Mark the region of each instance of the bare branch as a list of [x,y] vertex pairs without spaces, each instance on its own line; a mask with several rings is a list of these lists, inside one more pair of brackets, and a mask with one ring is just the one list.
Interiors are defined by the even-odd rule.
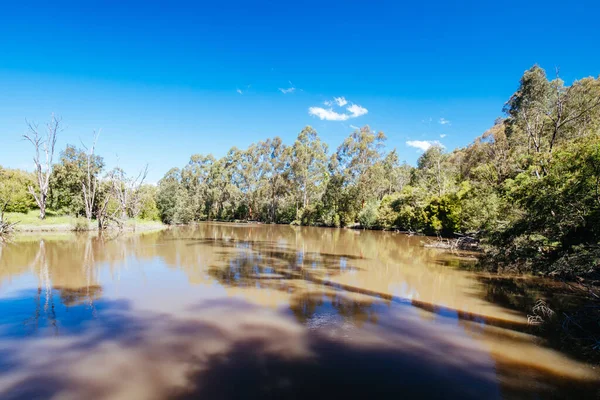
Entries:
[[[37,183],[37,191],[32,187],[28,188],[29,192],[33,195],[40,210],[40,219],[44,219],[46,214],[46,204],[49,188],[49,183],[52,170],[52,165],[57,137],[62,130],[62,119],[52,114],[51,119],[46,125],[46,133],[45,138],[40,135],[39,126],[35,123],[26,121],[28,132],[23,135],[24,139],[29,141],[34,147],[35,152],[33,159],[35,164]],[[46,159],[42,162],[41,155],[42,150]]]

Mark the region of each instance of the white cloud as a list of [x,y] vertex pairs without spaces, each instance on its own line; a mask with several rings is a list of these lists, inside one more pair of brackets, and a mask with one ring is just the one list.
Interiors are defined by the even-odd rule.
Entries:
[[440,134],[440,138],[445,138],[447,135],[448,134]]
[[351,124],[349,125],[350,127],[351,128],[356,130],[361,129],[359,127]]
[[284,94],[290,94],[295,92],[296,91],[296,87],[294,85],[291,81],[288,81],[289,85],[289,88],[279,88],[278,90],[282,92]]
[[439,146],[443,148],[445,147],[437,140],[431,141],[423,141],[415,140],[413,141],[408,141],[407,140],[406,145],[416,148],[422,151],[426,151],[433,146]]
[[346,97],[334,97],[334,101],[336,102],[339,107],[342,107],[349,103],[348,102],[345,98]]
[[350,115],[346,114],[341,114],[334,111],[330,108],[326,109],[319,107],[309,107],[309,114],[317,117],[322,120],[337,121],[344,121],[350,118]]
[[450,121],[444,118],[440,118],[439,123],[439,124],[444,125],[450,125]]
[[243,94],[243,91],[242,90],[238,88],[236,91],[238,94]]
[[283,94],[287,94],[292,93],[297,89],[295,87],[291,87],[289,88],[279,88],[279,92],[280,90]]
[[347,109],[351,114],[352,119],[353,118],[358,117],[364,115],[368,113],[367,109],[361,106],[356,104],[351,104]]
[[342,107],[350,103],[343,97],[334,97],[334,101],[325,101],[324,104],[329,108],[317,107],[309,107],[309,114],[317,117],[322,120],[339,121],[343,121],[364,115],[368,113],[367,109],[357,104],[350,104],[346,109],[347,112],[338,112],[333,109],[336,105]]

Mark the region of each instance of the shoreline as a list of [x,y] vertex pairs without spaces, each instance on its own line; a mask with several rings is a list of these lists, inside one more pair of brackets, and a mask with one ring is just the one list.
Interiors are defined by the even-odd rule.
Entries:
[[[77,228],[70,224],[44,224],[40,225],[24,224],[17,224],[14,228],[14,234],[26,233],[61,232],[99,232],[97,225],[92,223],[91,226],[86,229]],[[114,227],[109,227],[104,231],[111,232],[117,231],[130,232],[142,232],[163,230],[169,228],[169,225],[163,224],[159,222],[146,222],[133,224],[128,223],[121,229]]]

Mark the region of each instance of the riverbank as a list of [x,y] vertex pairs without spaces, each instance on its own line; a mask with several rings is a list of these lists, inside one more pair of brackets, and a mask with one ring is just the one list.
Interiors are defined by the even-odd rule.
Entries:
[[[27,213],[6,213],[5,218],[8,222],[15,223],[14,228],[14,233],[35,232],[61,232],[84,231],[98,231],[97,221],[93,220],[88,222],[85,218],[57,215],[50,210],[44,220],[40,220],[37,211],[31,211]],[[125,222],[121,230],[126,231],[150,231],[166,229],[168,226],[159,221],[154,221],[135,219],[131,219]],[[115,226],[109,226],[107,230],[120,230]]]

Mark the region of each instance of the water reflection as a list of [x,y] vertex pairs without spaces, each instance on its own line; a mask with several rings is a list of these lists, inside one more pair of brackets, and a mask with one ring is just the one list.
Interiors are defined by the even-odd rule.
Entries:
[[77,398],[170,398],[174,397],[247,398],[318,396],[379,397],[483,398],[596,397],[599,378],[597,371],[546,346],[527,325],[524,311],[540,294],[539,287],[528,288],[526,281],[504,281],[455,269],[457,258],[420,247],[418,238],[389,233],[261,225],[205,224],[156,233],[113,238],[93,236],[22,237],[1,251],[0,268],[0,398],[64,397]]

